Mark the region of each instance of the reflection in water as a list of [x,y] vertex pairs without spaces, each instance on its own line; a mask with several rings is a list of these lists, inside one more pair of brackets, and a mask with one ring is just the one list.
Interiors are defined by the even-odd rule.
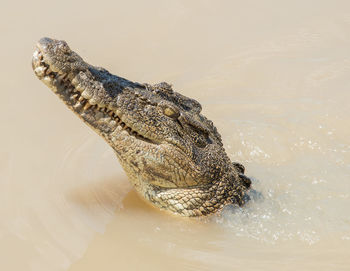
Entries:
[[108,213],[114,213],[115,208],[119,209],[123,208],[122,202],[125,196],[125,192],[123,188],[123,183],[116,182],[117,177],[113,179],[100,181],[98,181],[87,185],[83,185],[71,191],[67,198],[69,201],[86,209],[91,210],[98,208],[103,208]]
[[[350,4],[346,1],[276,1],[270,0],[249,2],[223,1],[218,4],[211,1],[152,1],[143,2],[103,3],[99,2],[61,2],[48,12],[47,3],[4,3],[9,12],[0,18],[3,40],[1,53],[3,62],[0,68],[2,81],[0,176],[0,270],[187,270],[348,270],[350,265],[350,155],[349,102],[350,53]],[[226,149],[232,160],[242,162],[246,167],[248,176],[254,178],[253,186],[263,197],[255,197],[243,208],[227,207],[220,215],[199,219],[185,219],[166,214],[142,201],[133,190],[109,146],[69,111],[33,74],[29,64],[35,41],[45,35],[65,39],[89,62],[107,68],[112,72],[135,81],[155,83],[161,81],[172,83],[175,90],[201,101],[205,115],[215,123],[223,138]]]

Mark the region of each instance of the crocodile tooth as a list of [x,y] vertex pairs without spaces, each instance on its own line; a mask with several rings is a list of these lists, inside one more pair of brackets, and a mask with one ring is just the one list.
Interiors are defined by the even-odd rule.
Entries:
[[89,109],[92,105],[88,102],[87,102],[83,109],[85,110]]
[[41,80],[44,82],[44,83],[50,87],[51,87],[51,85],[52,79],[50,77],[46,76]]
[[35,69],[35,73],[39,76],[41,76],[41,77],[45,75],[46,70],[41,66],[40,66]]
[[84,88],[82,87],[79,88],[82,90],[83,90],[82,95],[84,98],[89,99],[93,96],[89,94],[88,91],[84,90]]
[[93,105],[97,104],[97,103],[96,99],[92,98],[90,100],[89,98],[89,103],[91,103]]
[[81,107],[82,105],[81,106],[80,102],[78,102],[72,107],[76,109],[77,109]]
[[[75,77],[71,79],[71,81],[73,85],[77,85],[79,82],[76,76]],[[71,76],[72,78],[72,75]]]

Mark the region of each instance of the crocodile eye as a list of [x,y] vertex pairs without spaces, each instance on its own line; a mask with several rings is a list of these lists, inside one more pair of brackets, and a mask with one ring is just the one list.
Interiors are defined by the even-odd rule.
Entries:
[[168,107],[166,107],[163,109],[163,113],[167,116],[175,119],[179,117],[179,113],[176,109]]

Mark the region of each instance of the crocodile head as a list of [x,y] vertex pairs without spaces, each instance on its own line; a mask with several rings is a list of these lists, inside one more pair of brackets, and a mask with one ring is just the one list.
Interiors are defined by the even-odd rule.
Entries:
[[201,105],[195,100],[176,93],[168,83],[162,83],[154,85],[136,83],[111,74],[105,69],[89,65],[76,53],[70,49],[66,42],[43,37],[38,43],[32,59],[32,67],[38,78],[42,81],[74,112],[87,124],[103,137],[114,150],[127,174],[138,192],[156,206],[186,216],[196,216],[214,213],[225,205],[231,203],[242,205],[244,201],[244,193],[250,186],[250,180],[244,174],[244,167],[237,163],[231,163],[223,147],[222,140],[213,123],[201,114]]

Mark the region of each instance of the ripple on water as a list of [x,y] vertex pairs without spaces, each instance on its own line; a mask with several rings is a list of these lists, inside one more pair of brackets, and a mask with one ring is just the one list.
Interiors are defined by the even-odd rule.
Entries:
[[252,199],[243,209],[230,206],[224,209],[222,215],[215,217],[215,221],[231,231],[235,236],[246,237],[269,243],[291,240],[299,240],[310,244],[314,244],[325,238],[348,240],[350,225],[350,210],[346,206],[350,206],[349,185],[348,180],[347,165],[340,166],[336,160],[330,161],[325,157],[305,154],[292,162],[271,168],[251,163],[247,165],[249,172],[254,172],[254,176],[259,176],[259,180],[253,177],[253,188],[262,195],[258,197],[253,193]]

